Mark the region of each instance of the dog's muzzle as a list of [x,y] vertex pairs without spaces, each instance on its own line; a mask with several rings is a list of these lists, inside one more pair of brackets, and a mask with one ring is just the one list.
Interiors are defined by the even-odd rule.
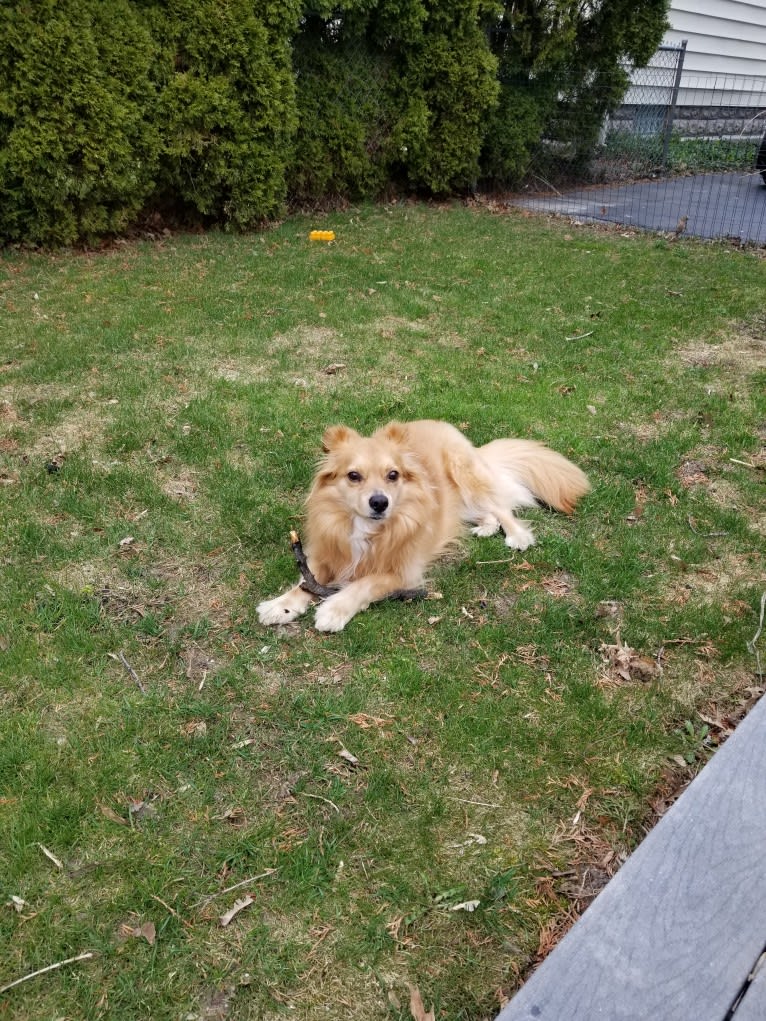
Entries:
[[379,518],[383,516],[388,508],[389,504],[389,499],[384,493],[373,493],[368,500],[372,518]]

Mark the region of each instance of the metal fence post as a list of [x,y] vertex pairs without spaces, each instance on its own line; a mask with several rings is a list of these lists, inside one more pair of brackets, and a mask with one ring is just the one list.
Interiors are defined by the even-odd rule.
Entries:
[[675,77],[670,102],[666,113],[663,131],[663,149],[662,162],[663,168],[667,168],[669,147],[673,126],[677,101],[680,87],[686,49],[688,40],[684,39],[681,43],[678,54]]

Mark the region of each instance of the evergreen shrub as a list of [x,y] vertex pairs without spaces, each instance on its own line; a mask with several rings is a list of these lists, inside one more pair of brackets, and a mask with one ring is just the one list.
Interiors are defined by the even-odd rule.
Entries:
[[48,244],[67,244],[119,231],[130,224],[151,192],[159,157],[159,129],[152,112],[154,93],[150,75],[156,56],[156,45],[129,0],[37,0],[33,3],[5,4],[0,10],[0,239]]

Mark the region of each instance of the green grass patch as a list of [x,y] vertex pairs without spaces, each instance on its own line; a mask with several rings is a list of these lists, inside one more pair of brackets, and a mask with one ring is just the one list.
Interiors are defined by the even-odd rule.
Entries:
[[[175,236],[83,254],[5,253],[0,268],[0,556],[0,984],[87,951],[94,956],[2,993],[2,1017],[404,1019],[412,983],[440,1017],[476,1021],[493,1017],[569,912],[586,906],[570,878],[598,865],[606,878],[643,832],[654,796],[700,767],[722,735],[709,721],[738,711],[758,679],[746,643],[755,633],[763,579],[764,362],[763,263],[756,255],[693,242],[666,242],[475,208],[405,205],[347,210],[322,219],[338,239],[331,245],[308,243],[309,220],[295,218],[264,234]],[[447,418],[479,443],[510,434],[543,440],[578,462],[590,475],[594,489],[572,519],[534,511],[537,545],[518,555],[497,539],[472,539],[432,575],[441,600],[373,606],[337,635],[320,634],[306,621],[277,631],[260,627],[253,607],[294,580],[288,533],[298,522],[324,427],[335,421],[370,431],[390,418]],[[249,901],[227,926],[220,921],[242,896]]]

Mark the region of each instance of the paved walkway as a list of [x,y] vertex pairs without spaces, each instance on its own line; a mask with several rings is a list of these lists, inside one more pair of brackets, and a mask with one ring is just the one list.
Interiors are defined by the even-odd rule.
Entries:
[[766,244],[766,188],[759,174],[738,173],[704,174],[626,185],[592,186],[555,194],[512,197],[510,203],[522,208],[574,217],[587,222],[608,222],[656,231],[673,232],[683,215],[687,217],[686,234],[705,238],[730,238],[745,243]]

